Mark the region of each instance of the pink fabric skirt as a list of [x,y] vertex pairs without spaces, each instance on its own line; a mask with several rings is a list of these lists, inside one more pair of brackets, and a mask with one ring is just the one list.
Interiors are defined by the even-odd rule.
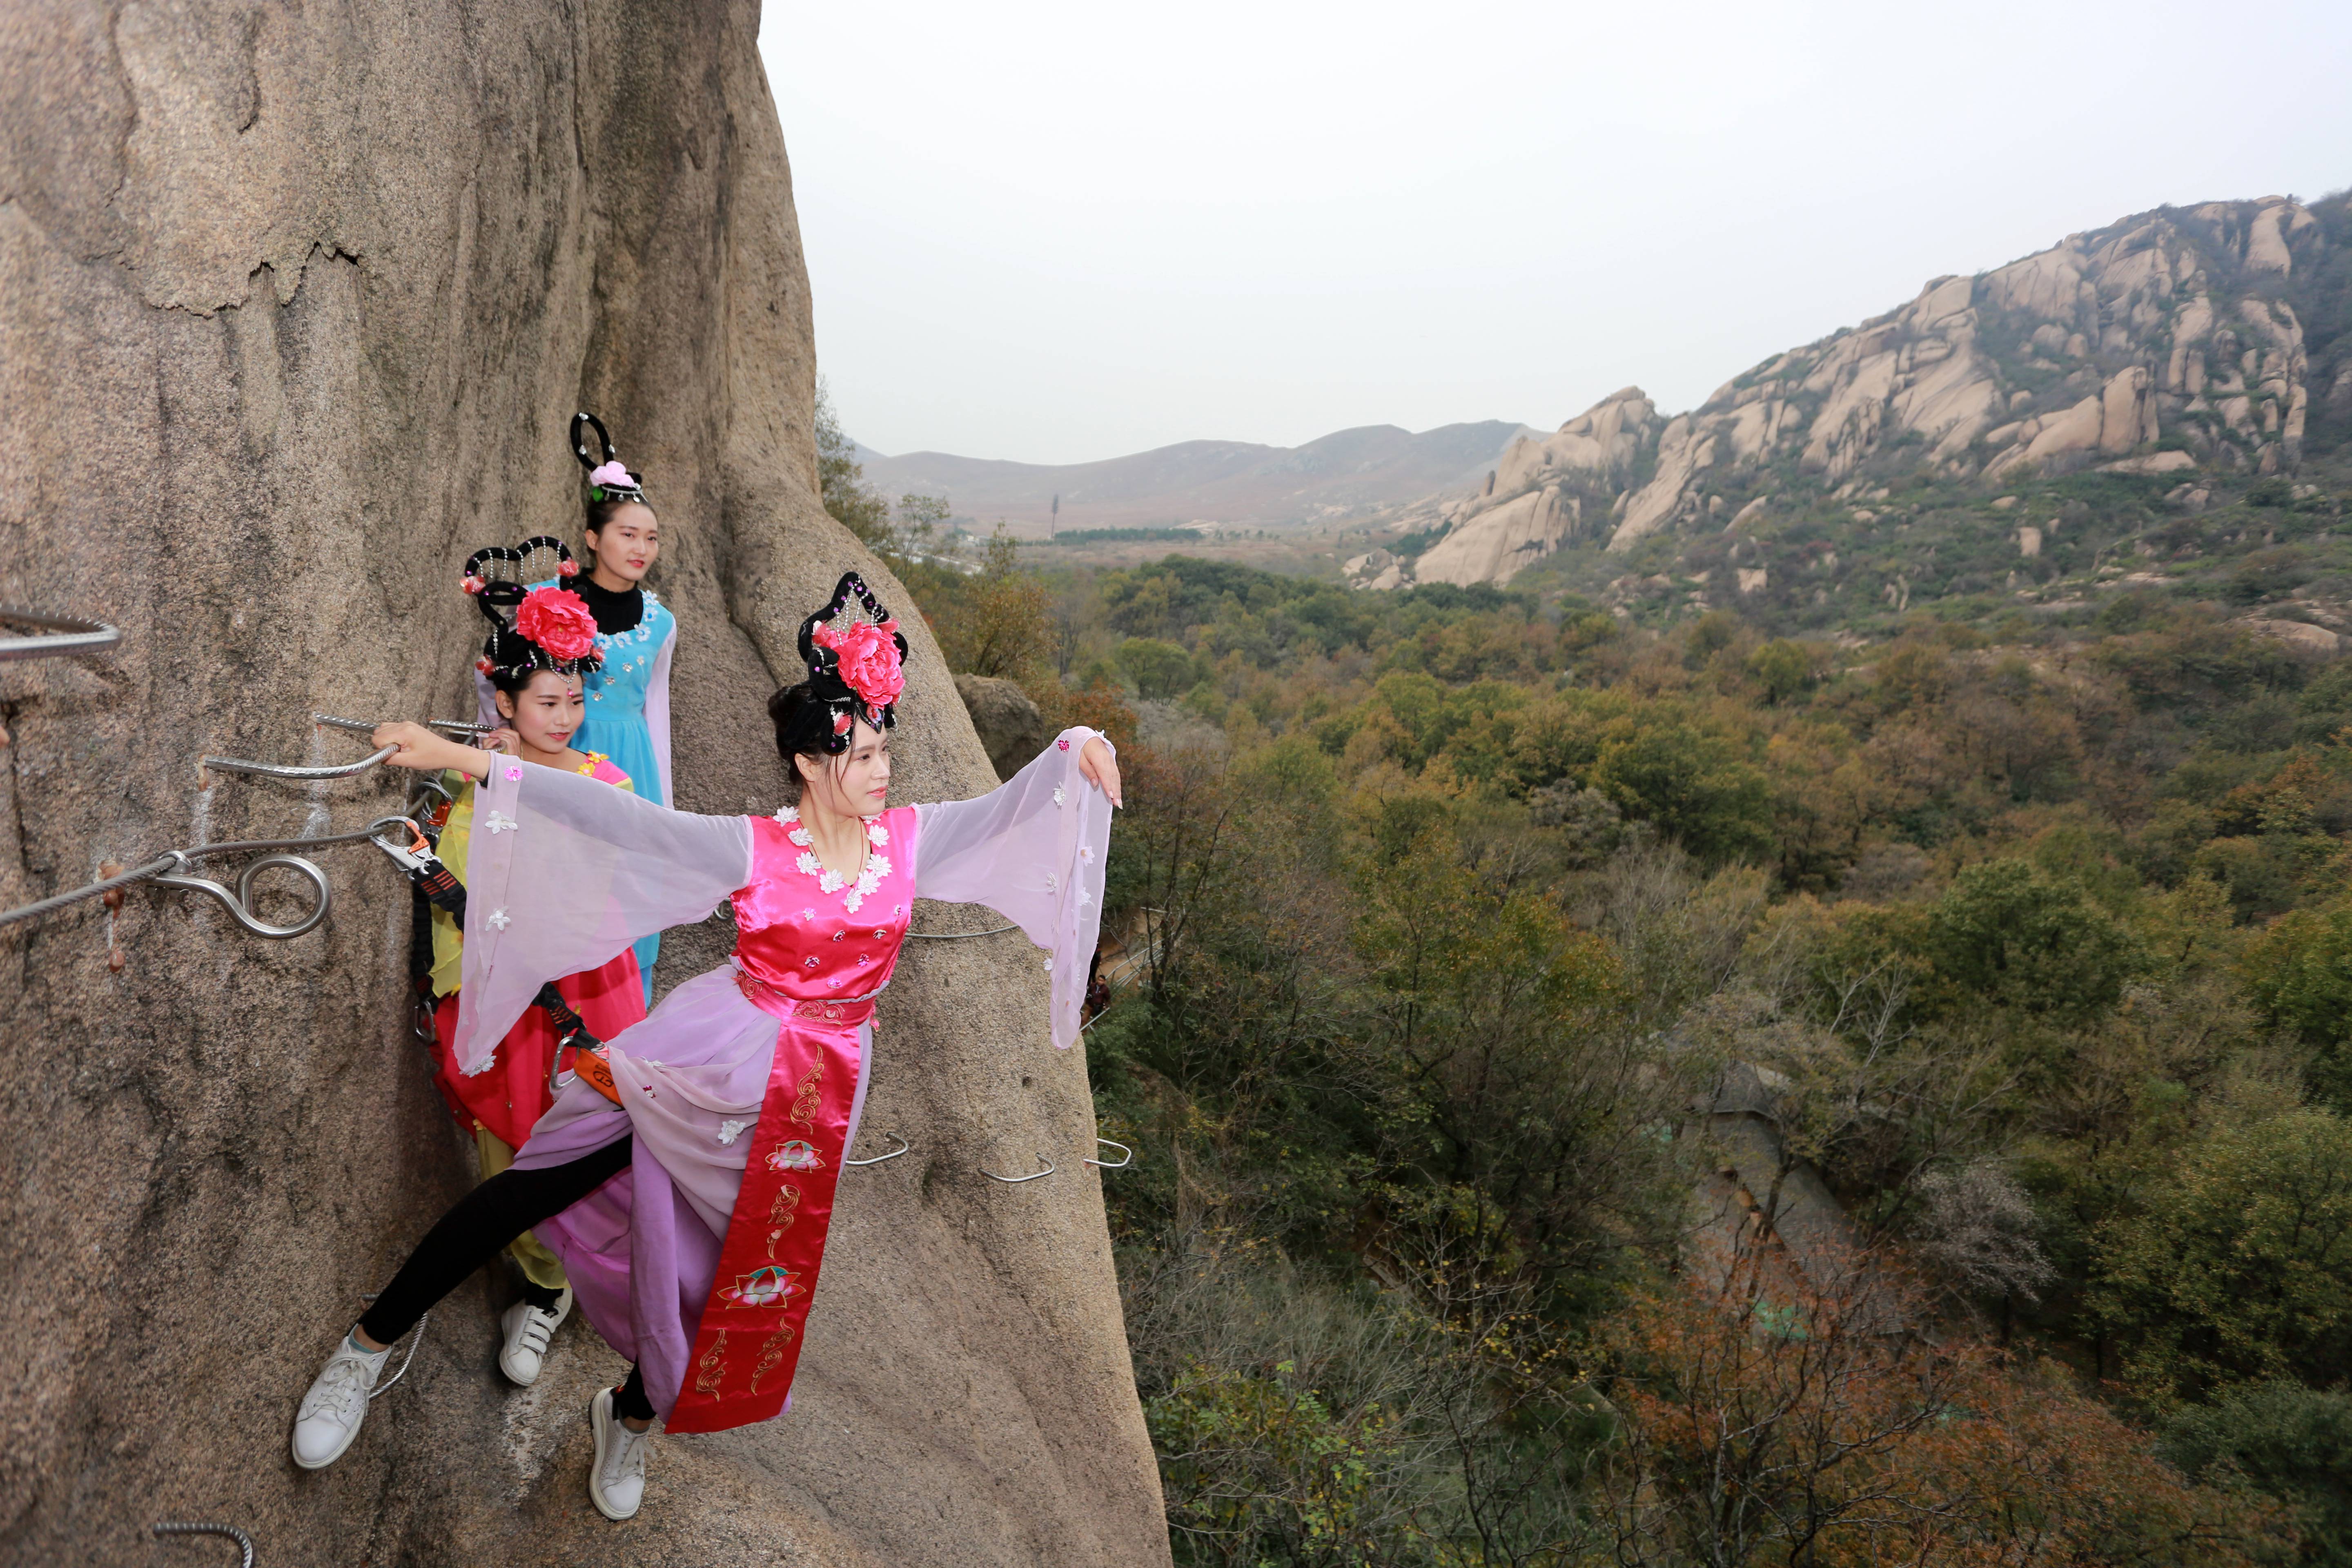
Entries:
[[[638,1364],[656,1411],[667,1417],[677,1400],[751,1148],[781,1029],[780,1020],[744,999],[730,964],[679,985],[645,1019],[609,1042],[611,1064],[626,1111],[582,1082],[568,1084],[518,1152],[515,1166],[535,1170],[566,1163],[633,1134],[632,1164],[583,1200],[537,1227],[535,1235],[562,1259],[581,1311],[606,1342]],[[858,1080],[847,1132],[853,1148],[871,1072],[872,1034],[862,1026]]]

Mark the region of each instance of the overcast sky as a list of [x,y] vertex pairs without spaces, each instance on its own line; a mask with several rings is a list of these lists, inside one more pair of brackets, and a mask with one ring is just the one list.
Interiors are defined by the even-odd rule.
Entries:
[[2284,0],[2248,11],[2168,0],[1992,0],[1957,8],[1874,0],[1354,4],[768,4],[761,44],[791,157],[814,296],[819,362],[846,429],[873,448],[1072,463],[1202,437],[1292,445],[1348,426],[1510,419],[1549,428],[1629,382],[1678,410],[1760,358],[1900,304],[1932,275],[1980,270],[2153,205],[2289,193],[2311,198],[2352,184],[2352,3]]

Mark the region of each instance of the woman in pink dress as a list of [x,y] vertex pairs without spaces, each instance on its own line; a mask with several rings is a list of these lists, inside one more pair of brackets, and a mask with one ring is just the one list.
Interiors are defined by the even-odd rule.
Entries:
[[677,986],[647,1018],[587,1058],[505,1173],[478,1187],[438,1223],[330,1359],[303,1401],[292,1438],[298,1461],[316,1468],[350,1447],[392,1342],[499,1247],[530,1228],[562,1258],[589,1322],[635,1364],[626,1383],[593,1397],[590,1499],[610,1519],[631,1517],[642,1497],[646,1428],[658,1415],[671,1433],[720,1430],[773,1417],[785,1405],[822,1260],[835,1182],[855,1134],[871,1059],[873,1000],[889,981],[917,898],[987,903],[1048,951],[1055,1044],[1073,1044],[1099,918],[1110,811],[1119,803],[1116,755],[1097,731],[1069,730],[1013,778],[979,799],[886,809],[891,728],[906,643],[861,580],[850,573],[799,634],[809,679],[769,700],[779,749],[791,763],[801,799],[772,817],[710,817],[676,812],[558,770],[517,766],[402,723],[377,731],[401,766],[461,769],[480,779],[478,809],[511,825],[473,845],[456,1055],[461,1066],[486,1053],[548,978],[607,961],[645,932],[698,921],[731,897],[740,939],[729,964]]

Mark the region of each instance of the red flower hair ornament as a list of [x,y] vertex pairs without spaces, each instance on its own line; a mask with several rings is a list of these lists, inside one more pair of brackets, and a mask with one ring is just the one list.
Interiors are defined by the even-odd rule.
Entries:
[[515,611],[514,630],[558,659],[577,661],[593,651],[597,627],[593,611],[579,595],[562,588],[542,587],[528,593]]
[[895,618],[877,623],[857,619],[841,632],[822,624],[812,629],[812,641],[835,652],[838,676],[869,710],[877,710],[893,704],[906,686]]
[[[828,603],[802,622],[797,645],[809,674],[805,684],[778,697],[797,699],[785,711],[773,709],[780,751],[842,754],[853,742],[855,724],[861,720],[878,731],[895,724],[895,702],[905,689],[906,642],[894,619],[855,572],[842,574]],[[865,613],[834,625],[854,601]]]

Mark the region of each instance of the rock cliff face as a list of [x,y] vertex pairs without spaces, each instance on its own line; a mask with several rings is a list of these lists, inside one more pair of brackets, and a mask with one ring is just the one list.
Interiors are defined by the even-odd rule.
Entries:
[[[2144,213],[1978,277],[1936,279],[1905,307],[1748,370],[1688,414],[1664,417],[1637,387],[1620,391],[1545,438],[1524,437],[1507,449],[1492,485],[1442,510],[1444,535],[1395,581],[1504,582],[1527,563],[1582,536],[1601,537],[1616,551],[1664,528],[1724,522],[1786,479],[1858,489],[1925,468],[1938,478],[1997,485],[2028,468],[2053,474],[2097,465],[2144,475],[2204,468],[2269,474],[2294,469],[2312,418],[2352,423],[2352,337],[2340,337],[2347,303],[2338,272],[2347,249],[2342,198],[2317,211],[2283,197]],[[2317,316],[2328,346],[2315,365],[2305,334]]]
[[[154,5],[34,0],[0,15],[0,603],[106,617],[126,632],[114,655],[0,665],[0,908],[180,845],[362,825],[400,799],[381,773],[307,787],[198,773],[201,753],[320,763],[365,754],[310,716],[462,714],[478,620],[456,583],[469,547],[548,530],[577,539],[578,474],[562,436],[575,407],[602,412],[657,500],[667,538],[656,581],[678,615],[677,778],[689,809],[772,809],[780,778],[760,703],[794,660],[796,618],[852,565],[898,605],[906,595],[816,505],[810,312],[783,149],[744,0]],[[353,1452],[328,1472],[297,1473],[285,1454],[292,1408],[335,1334],[470,1173],[405,1026],[409,896],[389,864],[365,847],[318,851],[337,894],[326,924],[298,941],[257,942],[200,897],[147,888],[0,932],[0,1562],[193,1563],[221,1547],[148,1541],[152,1520],[218,1518],[253,1531],[266,1563],[1130,1563],[1167,1561],[1155,1472],[1129,1371],[1100,1199],[1083,1057],[1052,1050],[1038,955],[1015,936],[916,946],[884,1006],[868,1127],[906,1137],[914,1153],[847,1176],[793,1410],[765,1427],[657,1443],[645,1514],[614,1527],[587,1506],[585,1398],[619,1362],[575,1323],[536,1390],[506,1389],[494,1371],[496,1282],[469,1282],[434,1316],[407,1379],[378,1401]],[[904,799],[978,793],[994,778],[934,645],[908,616],[915,647],[898,751]],[[661,974],[674,984],[724,952],[723,921],[671,939]],[[984,1180],[1042,1149],[1063,1173],[1020,1188]],[[918,928],[993,925],[969,910],[924,908]]]

